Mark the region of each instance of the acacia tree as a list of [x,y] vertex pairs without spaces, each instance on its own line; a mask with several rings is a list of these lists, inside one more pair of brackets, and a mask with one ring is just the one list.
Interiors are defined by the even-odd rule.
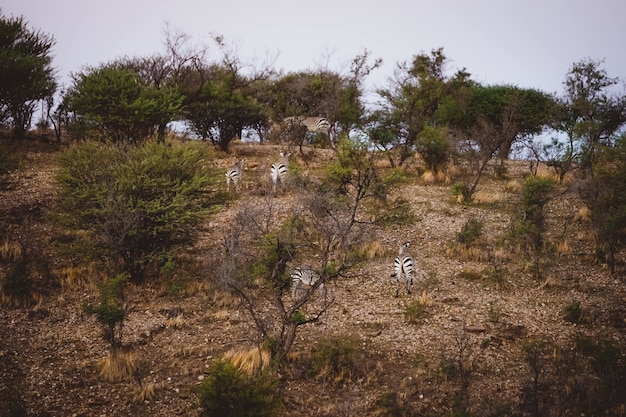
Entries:
[[[400,158],[400,164],[413,153],[415,144],[420,140],[420,134],[428,125],[439,126],[445,126],[451,123],[460,123],[460,114],[458,110],[465,99],[465,90],[473,85],[468,72],[463,69],[457,71],[451,76],[446,75],[447,58],[440,47],[429,54],[416,55],[410,65],[406,62],[399,65],[388,88],[376,91],[382,100],[380,104],[381,108],[373,127],[378,133],[391,132],[396,139],[391,145],[401,147]],[[382,121],[385,127],[381,132],[376,125],[376,121]],[[384,139],[389,139],[389,134],[376,135]]]
[[174,120],[181,111],[182,97],[174,88],[164,88],[158,89],[151,85],[133,68],[113,63],[95,68],[88,68],[82,72],[73,75],[73,86],[69,89],[65,98],[68,109],[81,119],[94,134],[117,143],[132,144],[139,144],[144,142],[155,133],[157,127],[166,121]]
[[564,102],[568,111],[562,121],[561,126],[568,136],[576,141],[581,158],[581,168],[584,175],[592,173],[597,151],[600,146],[610,146],[623,132],[626,121],[626,95],[618,95],[611,92],[619,82],[619,78],[611,78],[601,66],[602,62],[585,59],[573,64],[564,81],[565,91]]
[[236,138],[241,138],[245,128],[257,129],[262,125],[266,124],[266,118],[263,109],[256,96],[259,89],[259,84],[263,84],[270,76],[272,72],[268,66],[263,66],[259,69],[253,69],[250,74],[246,74],[244,70],[245,66],[235,52],[228,47],[221,36],[215,36],[214,39],[222,54],[221,62],[212,64],[199,63],[195,69],[185,72],[185,80],[181,85],[182,91],[185,96],[186,114],[186,119],[192,131],[204,140],[208,139],[217,147],[223,151],[227,151],[229,143]]
[[10,18],[0,15],[0,123],[10,122],[17,137],[23,137],[31,122],[35,108],[39,100],[46,99],[53,96],[57,88],[57,83],[52,64],[51,48],[56,44],[54,38],[39,31],[34,31],[27,28],[27,23],[23,17]]
[[486,120],[493,126],[499,145],[497,152],[501,160],[508,159],[514,143],[538,134],[553,123],[557,106],[556,100],[547,94],[535,89],[525,89],[514,86],[504,85],[482,86],[478,85],[471,88],[471,97],[468,110],[469,114],[469,125],[473,125],[475,120]]

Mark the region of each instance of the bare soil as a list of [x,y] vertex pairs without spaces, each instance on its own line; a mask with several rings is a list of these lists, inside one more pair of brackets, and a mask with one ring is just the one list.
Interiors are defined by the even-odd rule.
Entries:
[[[376,239],[383,250],[346,278],[327,284],[336,301],[319,322],[301,327],[284,378],[282,416],[451,415],[461,407],[476,416],[531,415],[523,406],[532,376],[522,348],[539,339],[571,352],[576,334],[610,341],[623,349],[626,344],[626,285],[622,275],[610,275],[606,267],[594,261],[592,235],[575,192],[565,192],[549,203],[547,238],[557,249],[545,256],[546,268],[540,280],[531,273],[531,255],[501,252],[482,257],[510,228],[512,211],[516,208],[527,163],[511,161],[506,179],[483,178],[478,204],[460,204],[451,197],[450,184],[428,182],[411,171],[414,181],[397,191],[409,201],[419,221],[412,225],[376,229]],[[0,308],[0,416],[198,416],[198,399],[190,389],[204,378],[211,362],[232,348],[251,349],[258,341],[252,321],[236,300],[214,292],[211,285],[214,273],[201,255],[221,250],[220,238],[239,203],[261,197],[255,191],[277,149],[260,145],[240,145],[213,163],[225,167],[245,156],[243,191],[237,203],[209,219],[206,231],[196,248],[201,260],[178,294],[156,281],[129,287],[123,341],[134,377],[112,382],[99,373],[109,348],[94,317],[86,314],[82,306],[99,298],[88,267],[68,269],[71,263],[53,250],[58,233],[44,215],[57,199],[55,176],[59,151],[52,145],[29,146],[22,166],[6,176],[7,187],[0,191],[0,222],[8,234],[0,237],[0,246],[15,239],[15,229],[31,234],[45,266],[37,269],[37,293],[27,306],[11,306],[5,299]],[[338,385],[305,372],[317,342],[333,337],[355,338],[361,345],[360,375]],[[398,244],[408,240],[419,268],[412,295],[403,291],[395,298],[396,284],[390,276]],[[471,216],[484,221],[483,251],[471,255],[456,243],[456,236]],[[313,172],[333,157],[333,153],[318,150],[308,164],[299,161],[304,170]],[[419,298],[430,301],[416,321],[406,319],[407,306]],[[577,324],[565,319],[563,310],[575,301],[581,304],[584,316]],[[285,207],[298,196],[293,188],[278,197]],[[6,274],[9,262],[0,263],[0,279]]]

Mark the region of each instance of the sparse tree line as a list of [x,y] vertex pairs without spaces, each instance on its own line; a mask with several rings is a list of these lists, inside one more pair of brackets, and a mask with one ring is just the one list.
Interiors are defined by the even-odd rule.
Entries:
[[[265,206],[243,203],[221,244],[215,285],[238,296],[257,329],[259,350],[270,351],[275,366],[281,366],[293,344],[298,327],[318,320],[333,303],[332,293],[316,296],[326,283],[349,274],[367,256],[369,225],[410,222],[412,214],[405,199],[390,200],[389,193],[404,182],[399,168],[415,154],[433,175],[448,175],[459,201],[471,202],[487,169],[495,167],[495,175],[506,175],[505,159],[522,149],[534,168],[541,162],[555,171],[558,182],[532,175],[525,181],[519,206],[512,222],[512,234],[531,252],[538,276],[545,247],[543,207],[557,194],[575,189],[589,208],[597,245],[596,256],[607,263],[613,273],[626,238],[626,95],[616,91],[620,79],[609,77],[598,61],[586,59],[573,64],[565,79],[563,97],[509,85],[481,85],[464,69],[449,74],[443,48],[420,54],[398,65],[387,86],[377,91],[379,102],[370,108],[363,103],[365,78],[382,63],[366,51],[354,58],[345,73],[324,69],[282,74],[268,64],[261,68],[250,67],[218,36],[213,37],[219,58],[211,60],[209,46],[191,46],[187,35],[168,30],[164,54],[119,59],[72,73],[72,84],[59,94],[51,56],[54,38],[27,28],[24,18],[0,18],[0,95],[0,122],[18,138],[25,137],[38,104],[44,109],[38,128],[53,129],[57,142],[82,142],[62,153],[58,178],[62,195],[52,215],[56,224],[69,230],[63,250],[73,259],[102,262],[111,278],[102,283],[100,303],[84,307],[105,326],[105,334],[113,349],[122,344],[124,284],[129,279],[138,284],[151,273],[166,276],[177,248],[194,246],[203,218],[238,197],[220,190],[233,184],[239,192],[244,160],[227,170],[225,187],[223,173],[207,167],[212,156],[202,141],[207,141],[220,151],[228,151],[230,143],[252,131],[259,141],[300,146],[307,144],[335,149],[336,158],[317,180],[288,173],[288,159],[280,159],[272,167],[273,190],[265,195]],[[203,406],[214,411],[230,405],[218,392],[223,383],[251,384],[227,364],[219,361],[199,393]],[[31,285],[26,256],[37,249],[35,244],[24,240],[16,262],[5,278],[2,291],[25,295]],[[276,223],[277,195],[287,180],[303,194],[291,215]],[[168,126],[173,122],[183,123],[198,140],[167,147]],[[250,388],[255,402],[275,390],[278,380],[265,370],[258,373],[260,386]],[[395,267],[398,280],[403,266],[409,290],[414,259],[401,251]],[[468,245],[480,234],[480,222],[473,222],[460,231],[459,242]],[[392,168],[386,177],[376,167],[376,158],[386,158]],[[535,138],[544,132],[555,132],[552,141],[544,144]],[[269,402],[251,406],[268,407],[272,416],[278,406],[273,396]],[[529,363],[538,369],[536,353],[529,347]],[[537,386],[527,401],[538,401]],[[563,183],[567,175],[575,179],[568,188]],[[495,274],[501,267],[493,260]],[[312,258],[318,263],[304,266]]]

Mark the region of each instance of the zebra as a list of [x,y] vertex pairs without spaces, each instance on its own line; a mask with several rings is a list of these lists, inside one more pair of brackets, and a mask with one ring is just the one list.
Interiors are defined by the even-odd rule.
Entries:
[[289,166],[289,158],[290,154],[285,154],[282,152],[280,152],[280,158],[276,163],[272,163],[270,171],[272,184],[272,190],[274,194],[276,194],[278,182],[284,187],[287,174]]
[[242,159],[232,166],[228,168],[225,174],[227,187],[227,193],[230,189],[230,184],[232,180],[234,185],[237,192],[239,192],[239,182],[242,176],[243,170],[243,166],[245,161],[246,160]]
[[320,132],[328,136],[331,126],[330,121],[326,118],[320,117],[295,116],[284,118],[283,123],[287,126],[293,126],[304,125],[307,129],[307,131],[314,133]]
[[[292,283],[292,296],[295,300],[298,293],[301,285],[305,285],[309,287],[309,288],[316,284],[320,278],[320,276],[312,267],[305,265],[295,268],[291,275]],[[323,295],[327,292],[323,283],[321,283],[318,288],[318,291]]]
[[390,276],[394,277],[395,276],[397,284],[396,293],[396,297],[400,296],[399,295],[399,291],[400,281],[403,273],[406,281],[407,290],[408,294],[411,294],[411,289],[413,282],[412,275],[414,271],[414,262],[412,257],[408,251],[409,241],[400,246],[398,256],[394,260],[394,269],[395,273]]

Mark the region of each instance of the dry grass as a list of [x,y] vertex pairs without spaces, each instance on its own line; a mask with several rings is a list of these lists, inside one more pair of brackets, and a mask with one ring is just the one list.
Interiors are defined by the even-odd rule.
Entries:
[[164,380],[160,382],[150,382],[142,385],[133,389],[133,401],[137,403],[142,403],[148,401],[152,401],[157,398],[157,392],[165,388],[167,384]]
[[21,259],[22,255],[22,247],[18,243],[12,242],[6,239],[4,243],[0,248],[0,259],[11,262],[16,262]]
[[451,184],[451,178],[443,172],[440,171],[436,173],[431,172],[433,171],[428,170],[423,173],[421,177],[422,181],[426,184]]
[[172,328],[177,329],[184,328],[186,324],[183,314],[180,314],[175,317],[167,319],[166,326],[168,328]]
[[479,190],[474,194],[472,199],[474,203],[479,204],[483,204],[490,205],[498,203],[505,201],[505,195],[501,192],[497,191],[493,191]]
[[253,348],[248,350],[234,349],[229,350],[223,355],[223,359],[230,361],[232,364],[240,370],[250,375],[254,374],[259,371],[265,369],[270,363],[271,356],[267,350],[257,348]]
[[98,367],[100,371],[99,375],[106,380],[111,382],[127,380],[131,379],[137,367],[135,355],[131,352],[126,352],[118,349],[114,349],[108,353],[106,357],[99,362]]

